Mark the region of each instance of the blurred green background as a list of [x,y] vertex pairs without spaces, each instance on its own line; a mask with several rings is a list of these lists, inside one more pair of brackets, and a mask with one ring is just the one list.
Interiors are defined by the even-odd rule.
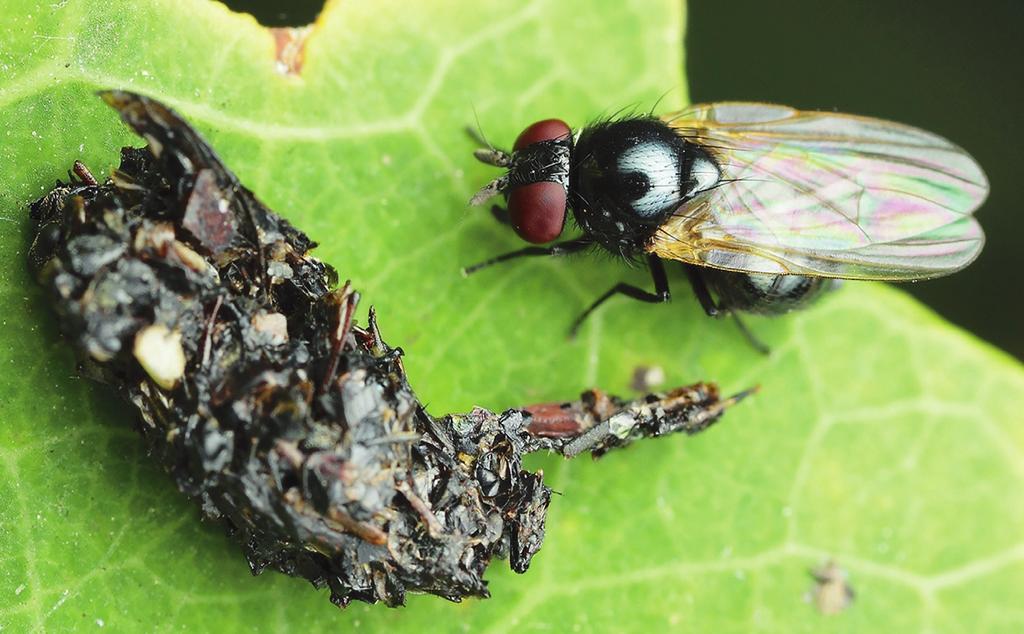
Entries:
[[[693,0],[688,7],[687,63],[691,94],[695,102],[740,99],[782,103],[806,109],[838,110],[902,121],[942,134],[967,149],[981,163],[990,178],[992,194],[978,214],[989,240],[980,258],[965,271],[947,278],[902,287],[954,322],[1024,360],[1024,282],[1024,251],[1019,244],[1024,225],[1019,200],[1024,184],[1019,174],[1024,166],[1024,36],[1024,3],[1019,0],[987,0],[969,3],[951,0],[843,3],[797,0],[769,3],[762,0]],[[276,0],[231,0],[226,3],[234,9],[254,14],[261,23],[272,26],[305,24],[314,20],[323,0],[295,0],[287,5]],[[609,95],[609,110],[625,106]]]

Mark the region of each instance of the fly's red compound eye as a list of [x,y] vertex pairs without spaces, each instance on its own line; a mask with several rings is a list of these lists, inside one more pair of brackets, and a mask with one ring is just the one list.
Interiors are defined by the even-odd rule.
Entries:
[[547,119],[533,123],[528,127],[519,135],[514,144],[513,149],[517,151],[531,144],[543,141],[554,140],[566,137],[570,135],[571,131],[568,125],[563,121],[559,119]]
[[549,242],[557,238],[562,232],[566,214],[566,191],[560,183],[544,181],[524,185],[512,190],[508,197],[508,208],[512,225],[517,234],[526,241],[539,244]]
[[[513,228],[520,237],[531,243],[545,243],[556,239],[562,232],[566,214],[566,191],[560,183],[543,181],[518,186],[508,195],[508,207]],[[571,135],[571,130],[565,122],[559,119],[547,119],[532,124],[519,135],[514,144],[514,152],[532,144],[565,138]]]

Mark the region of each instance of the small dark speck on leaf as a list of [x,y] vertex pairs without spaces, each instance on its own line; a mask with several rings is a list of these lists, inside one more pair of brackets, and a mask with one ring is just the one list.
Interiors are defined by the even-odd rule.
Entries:
[[805,600],[813,604],[819,612],[825,615],[835,615],[847,609],[853,602],[855,598],[855,591],[849,583],[847,572],[833,561],[829,561],[824,564],[809,571],[815,585],[805,596]]
[[646,392],[663,384],[665,380],[665,374],[663,369],[659,366],[644,366],[643,365],[635,367],[630,386],[635,391]]

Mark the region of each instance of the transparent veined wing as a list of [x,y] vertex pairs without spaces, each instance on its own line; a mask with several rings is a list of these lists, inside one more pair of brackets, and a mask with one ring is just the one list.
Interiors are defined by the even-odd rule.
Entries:
[[871,118],[827,112],[800,111],[783,106],[755,103],[729,102],[696,106],[664,120],[681,135],[706,149],[718,165],[719,183],[690,200],[662,225],[646,249],[661,257],[730,270],[764,273],[785,273],[857,279],[907,280],[937,277],[965,267],[980,253],[985,235],[972,214],[988,194],[988,182],[980,167],[964,150],[938,135],[906,125]]

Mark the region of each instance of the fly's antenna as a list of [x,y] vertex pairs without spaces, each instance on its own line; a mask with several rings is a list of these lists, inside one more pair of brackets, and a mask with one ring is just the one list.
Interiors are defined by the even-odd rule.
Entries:
[[475,106],[472,106],[476,127],[467,126],[466,131],[475,142],[483,148],[487,148],[493,152],[497,151],[495,147],[491,144],[484,134],[477,110],[476,110]]
[[[466,132],[480,147],[474,151],[474,157],[483,163],[497,167],[508,168],[512,163],[512,156],[508,153],[494,147],[484,135],[477,110],[474,105],[473,109],[476,127],[466,126]],[[476,206],[497,195],[506,189],[508,185],[508,176],[504,175],[487,184],[476,193],[470,201],[470,206]]]

